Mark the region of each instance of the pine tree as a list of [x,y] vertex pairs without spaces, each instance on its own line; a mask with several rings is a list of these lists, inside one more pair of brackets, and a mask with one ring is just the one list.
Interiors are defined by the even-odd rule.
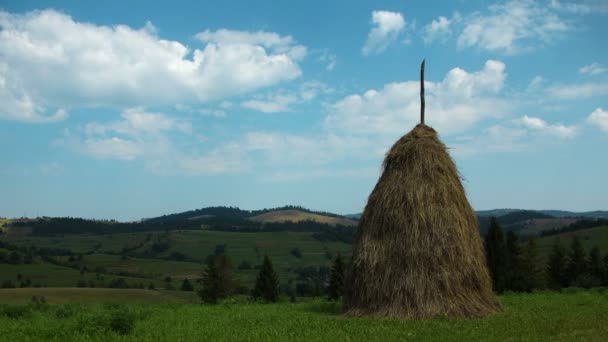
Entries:
[[490,227],[485,239],[486,252],[488,264],[493,284],[493,290],[499,293],[504,292],[505,278],[506,254],[506,249],[503,232],[496,218],[492,217],[490,220]]
[[332,266],[329,286],[328,291],[328,300],[338,300],[343,294],[344,282],[345,266],[340,253],[336,257]]
[[568,272],[568,278],[570,284],[575,284],[578,278],[582,276],[586,273],[587,264],[585,252],[583,247],[578,237],[575,236],[572,241],[571,246],[571,250],[569,255]]
[[231,295],[234,291],[234,289],[238,287],[232,276],[232,267],[230,258],[223,254],[217,256],[208,258],[201,282],[202,282],[202,287],[199,291],[199,295],[204,302],[212,304],[217,303],[219,299],[225,298]]
[[589,260],[588,269],[590,275],[598,280],[602,279],[603,268],[600,251],[598,247],[594,246],[590,252],[589,256]]
[[220,289],[219,280],[219,272],[213,258],[208,258],[201,282],[202,282],[202,287],[198,293],[201,298],[205,303],[214,304],[218,303]]
[[186,277],[183,281],[180,289],[182,290],[180,291],[193,291],[193,287],[189,280]]
[[258,274],[255,286],[252,293],[254,299],[262,298],[267,302],[274,302],[278,301],[279,287],[278,279],[271,262],[266,254],[261,268]]
[[505,284],[505,290],[518,291],[523,291],[524,289],[523,278],[521,268],[522,260],[521,262],[522,255],[518,240],[518,236],[512,231],[508,231],[506,238],[506,261]]
[[608,286],[608,255],[607,253],[603,259],[603,266],[602,277],[602,281],[601,285],[604,286]]
[[523,251],[522,266],[522,271],[525,287],[524,285],[524,290],[529,292],[535,289],[544,288],[545,272],[545,265],[540,254],[539,253],[535,237],[530,237]]
[[558,238],[553,246],[552,250],[549,256],[548,267],[549,282],[552,287],[557,289],[567,287],[569,283],[567,268],[568,263],[565,249]]

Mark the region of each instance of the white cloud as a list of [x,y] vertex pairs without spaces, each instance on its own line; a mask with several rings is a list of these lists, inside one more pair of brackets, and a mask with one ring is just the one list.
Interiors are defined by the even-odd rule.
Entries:
[[327,50],[324,50],[320,55],[318,59],[321,62],[327,63],[326,66],[326,70],[331,71],[335,68],[337,62],[337,58],[336,54],[331,53]]
[[267,113],[271,113],[284,112],[289,110],[289,105],[297,101],[297,97],[292,95],[281,95],[275,94],[271,95],[265,99],[257,100],[252,100],[244,101],[241,105],[246,108],[252,109]]
[[228,143],[215,148],[206,147],[206,151],[194,150],[189,150],[184,146],[178,146],[174,143],[175,139],[171,134],[191,135],[191,127],[189,123],[169,117],[162,113],[148,113],[141,108],[127,109],[122,114],[120,120],[103,123],[93,122],[84,126],[83,131],[84,137],[73,137],[68,134],[64,135],[63,144],[79,152],[97,159],[104,159],[130,161],[141,160],[144,164],[145,168],[155,173],[168,174],[205,175],[245,171],[248,167],[247,156],[243,155],[244,149],[232,143]]
[[138,30],[121,24],[113,27],[78,22],[69,16],[53,10],[43,10],[20,15],[0,11],[0,45],[2,49],[0,56],[0,118],[34,122],[59,121],[66,117],[68,109],[79,107],[106,106],[124,108],[142,105],[148,106],[196,103],[219,99],[249,92],[299,77],[302,73],[298,63],[306,54],[306,47],[296,44],[292,37],[269,32],[247,32],[223,30],[202,32],[196,36],[206,45],[200,49],[191,49],[179,42],[160,38],[151,23]]
[[242,102],[240,106],[247,108],[256,110],[267,113],[287,112],[292,110],[291,105],[308,102],[314,99],[320,94],[325,94],[332,93],[334,89],[319,81],[309,81],[301,84],[297,92],[291,91],[293,92],[280,91],[263,95],[256,95],[252,99]]
[[581,15],[594,14],[604,14],[608,13],[608,3],[604,0],[592,0],[572,2],[563,2],[556,0],[551,0],[550,7],[557,10]]
[[593,75],[597,75],[608,72],[608,67],[604,67],[604,66],[596,62],[593,63],[585,66],[584,66],[579,69],[579,73],[584,74]]
[[396,40],[405,27],[405,21],[401,13],[386,11],[372,11],[372,23],[373,27],[369,33],[365,44],[362,50],[363,55],[368,55],[374,53],[380,53],[387,49],[390,44]]
[[437,19],[433,20],[423,28],[423,39],[426,44],[430,43],[437,40],[444,41],[452,35],[452,28],[453,24],[461,21],[462,19],[459,13],[457,11],[451,18],[447,18],[443,16],[439,16]]
[[372,141],[367,138],[355,137],[344,135],[340,135],[327,132],[313,136],[297,135],[272,132],[249,132],[242,140],[240,144],[244,150],[262,153],[266,162],[273,164],[278,164],[285,165],[289,164],[302,165],[320,165],[354,156],[366,155],[362,151],[368,151]]
[[448,142],[449,147],[455,156],[471,156],[485,153],[508,152],[515,152],[525,150],[526,144],[524,141],[528,135],[528,131],[520,127],[507,127],[499,125],[493,125],[484,129],[479,135],[467,137],[466,139],[458,139]]
[[226,116],[226,114],[225,110],[221,109],[206,108],[202,108],[198,110],[198,113],[205,116],[212,116],[218,118],[222,118]]
[[284,54],[297,61],[301,60],[307,55],[307,48],[302,45],[296,45],[294,39],[290,36],[281,36],[276,33],[260,31],[256,32],[236,31],[224,29],[214,31],[207,30],[196,35],[197,38],[203,42],[221,45],[259,46],[270,49],[274,54]]
[[99,159],[133,160],[141,154],[142,150],[137,142],[123,139],[118,137],[110,137],[112,138],[90,139],[86,139],[80,147],[81,151],[86,154]]
[[607,133],[608,133],[608,111],[602,109],[602,108],[598,108],[590,114],[587,119],[587,122],[598,127],[599,128],[603,131]]
[[560,124],[549,124],[542,119],[534,117],[530,117],[525,115],[514,122],[518,123],[532,131],[534,131],[555,136],[559,138],[572,138],[577,135],[578,131],[578,126],[567,126]]
[[[481,71],[471,72],[458,68],[451,69],[442,81],[438,82],[425,81],[426,95],[426,122],[446,134],[462,131],[484,118],[503,116],[511,106],[507,101],[496,96],[503,87],[505,76],[505,66],[501,61],[488,60]],[[369,90],[361,94],[349,95],[330,106],[330,112],[325,121],[327,129],[338,130],[354,134],[398,134],[419,122],[419,80],[412,80],[398,83],[389,83],[379,90]]]
[[593,97],[598,96],[608,96],[608,83],[591,82],[589,83],[574,84],[560,85],[555,85],[550,87],[546,89],[548,95],[556,99],[576,99]]
[[458,47],[476,47],[495,52],[503,52],[510,55],[529,51],[541,45],[549,43],[571,29],[571,25],[549,9],[532,0],[515,0],[502,4],[490,5],[488,14],[475,13],[464,20],[464,28],[458,39]]
[[189,122],[181,121],[168,117],[161,113],[156,113],[146,112],[142,107],[133,108],[127,109],[121,114],[122,120],[105,124],[101,124],[96,122],[88,123],[85,127],[85,132],[92,135],[96,134],[100,135],[108,133],[116,133],[133,136],[145,133],[157,133],[164,131],[176,130],[188,133],[191,131],[191,125]]
[[531,80],[528,86],[528,89],[531,90],[535,90],[539,89],[542,85],[544,81],[543,77],[538,75]]

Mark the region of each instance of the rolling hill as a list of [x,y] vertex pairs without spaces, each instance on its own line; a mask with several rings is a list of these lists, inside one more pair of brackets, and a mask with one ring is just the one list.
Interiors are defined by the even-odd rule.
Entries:
[[349,218],[337,216],[328,216],[295,209],[289,209],[287,210],[282,210],[272,211],[250,217],[251,220],[259,222],[290,222],[313,221],[335,225],[336,224],[351,226],[357,225],[357,221]]

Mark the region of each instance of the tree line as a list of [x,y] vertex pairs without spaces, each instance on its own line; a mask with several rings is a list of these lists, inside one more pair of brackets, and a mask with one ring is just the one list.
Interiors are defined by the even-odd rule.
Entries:
[[[243,294],[248,293],[241,288],[233,276],[231,259],[225,253],[208,257],[206,263],[200,283],[201,287],[197,292],[204,303],[215,304],[221,300],[239,292]],[[254,300],[269,303],[278,301],[281,292],[289,296],[291,301],[295,301],[295,296],[296,292],[289,286],[281,286],[277,275],[269,257],[265,255],[261,266],[257,275],[254,287],[249,293],[250,297]],[[342,257],[338,254],[334,260],[331,270],[329,282],[324,287],[322,292],[326,295],[329,300],[337,300],[343,295],[344,277],[346,267]]]
[[488,266],[492,280],[494,290],[499,293],[506,291],[522,291],[529,292],[535,289],[559,289],[571,286],[587,288],[608,285],[608,254],[602,258],[599,248],[595,246],[588,255],[578,237],[573,237],[568,250],[558,239],[553,246],[547,261],[540,255],[535,237],[531,237],[521,246],[518,237],[514,232],[510,231],[505,235],[497,219],[492,217],[489,229],[484,241]]

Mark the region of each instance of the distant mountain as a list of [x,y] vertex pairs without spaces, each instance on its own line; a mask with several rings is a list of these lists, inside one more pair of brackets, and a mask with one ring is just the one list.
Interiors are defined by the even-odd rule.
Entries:
[[357,225],[357,221],[349,218],[343,217],[329,216],[293,209],[286,210],[280,210],[272,211],[250,217],[251,220],[259,222],[288,222],[315,221],[321,223],[325,223],[334,225],[339,224],[347,226],[353,226]]
[[497,216],[497,217],[509,214],[515,212],[524,211],[531,212],[529,211],[537,212],[557,218],[564,218],[568,217],[573,218],[577,218],[581,217],[588,218],[608,218],[608,211],[600,211],[602,210],[595,211],[581,212],[577,212],[558,210],[536,210],[514,209],[492,209],[490,210],[482,210],[476,211],[478,216]]
[[540,212],[559,218],[568,217],[573,217],[596,218],[608,218],[608,211],[600,211],[602,210],[583,212],[574,212],[558,210],[540,210]]

